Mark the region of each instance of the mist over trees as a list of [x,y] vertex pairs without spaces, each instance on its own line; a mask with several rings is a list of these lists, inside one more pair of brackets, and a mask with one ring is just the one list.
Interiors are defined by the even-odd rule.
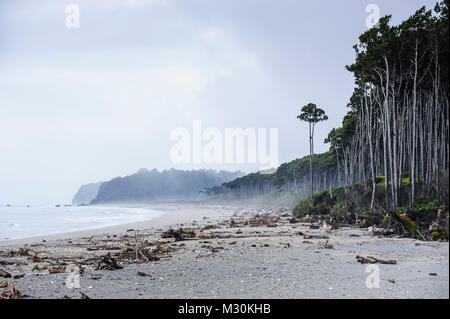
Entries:
[[[341,127],[331,130],[325,142],[331,145],[328,152],[311,157],[315,175],[309,175],[308,156],[282,165],[272,174],[254,173],[224,184],[221,188],[214,188],[214,194],[227,193],[238,199],[259,196],[272,191],[292,192],[301,197],[308,197],[308,185],[316,192],[360,182],[371,192],[371,210],[377,205],[392,209],[405,204],[411,205],[419,198],[425,197],[441,201],[448,200],[449,126],[449,102],[448,59],[449,55],[448,24],[449,0],[437,3],[432,10],[421,8],[399,25],[390,25],[391,16],[381,18],[378,25],[362,34],[354,47],[356,56],[355,62],[345,68],[354,74],[356,86],[348,104],[349,111],[343,119]],[[382,186],[383,199],[381,203],[376,193]]]
[[149,202],[169,200],[196,200],[201,199],[204,195],[200,192],[206,187],[211,187],[234,179],[244,173],[240,172],[235,172],[208,170],[194,170],[190,171],[178,170],[173,169],[161,171],[154,169],[150,171],[146,169],[140,169],[137,173],[129,176],[121,177],[117,177],[101,184],[95,197],[89,204],[116,203],[124,203]]

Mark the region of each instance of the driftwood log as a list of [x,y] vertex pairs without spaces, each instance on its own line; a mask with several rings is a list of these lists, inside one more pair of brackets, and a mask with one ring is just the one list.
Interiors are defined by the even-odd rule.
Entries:
[[375,263],[384,264],[397,264],[397,261],[393,260],[381,260],[374,257],[368,256],[367,258],[359,256],[356,256],[357,261],[362,264],[377,264]]

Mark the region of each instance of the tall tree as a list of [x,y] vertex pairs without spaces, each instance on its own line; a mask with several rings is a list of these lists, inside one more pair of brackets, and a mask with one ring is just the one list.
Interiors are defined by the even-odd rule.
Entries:
[[310,154],[310,195],[312,199],[314,190],[313,185],[313,173],[312,160],[314,153],[314,141],[313,143],[314,131],[315,125],[320,122],[328,120],[328,116],[325,115],[325,111],[319,108],[313,103],[309,103],[301,108],[301,114],[297,116],[298,119],[309,123],[309,132]]

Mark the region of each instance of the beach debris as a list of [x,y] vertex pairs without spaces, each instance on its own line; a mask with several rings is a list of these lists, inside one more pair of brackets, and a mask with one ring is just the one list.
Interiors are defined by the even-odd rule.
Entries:
[[329,241],[327,239],[326,242],[320,242],[319,245],[319,249],[334,249],[334,246],[330,244],[329,245]]
[[292,224],[296,224],[297,222],[298,221],[294,218],[290,218],[292,219],[289,219],[289,223]]
[[168,231],[164,232],[161,234],[161,238],[175,238],[175,242],[186,240],[188,238],[195,238],[196,236],[195,232],[191,230],[184,230],[181,228],[178,229],[180,230],[173,230],[171,227]]
[[194,258],[200,259],[198,258],[204,258],[209,257],[214,254],[212,253],[208,255],[198,255]]
[[395,280],[391,279],[388,279],[389,282],[393,284],[395,284]]
[[7,285],[9,289],[9,293],[7,292],[2,292],[0,295],[0,299],[21,299],[22,297],[21,293],[20,292],[12,283],[8,281],[7,284]]
[[142,271],[138,271],[137,274],[138,275],[144,277],[151,277],[153,276],[149,274]]
[[205,248],[210,250],[213,253],[215,253],[222,249],[223,249],[225,248],[221,246],[215,247],[214,247],[210,245],[204,245],[200,248]]
[[305,239],[329,239],[329,237],[324,235],[312,235],[304,234],[303,237]]
[[81,291],[79,291],[81,295],[81,299],[92,299],[90,297]]
[[211,225],[206,225],[201,227],[200,230],[200,232],[202,232],[206,230],[211,229],[217,228],[217,226],[215,225],[209,224]]
[[47,268],[46,266],[34,265],[33,269],[31,270],[33,271],[37,270],[38,271],[43,271],[47,269]]
[[124,249],[124,250],[115,256],[121,260],[125,259],[130,262],[133,261],[139,262],[158,261],[159,257],[155,254],[166,251],[162,248],[161,249],[162,244],[157,243],[157,247],[153,250],[144,246],[146,245],[144,243],[138,244],[137,242],[134,248],[129,247]]
[[61,273],[65,273],[67,269],[66,266],[47,266],[47,270],[48,270],[50,274]]
[[88,252],[89,251],[93,251],[106,250],[112,251],[116,250],[120,250],[124,247],[108,245],[97,245],[99,246],[94,246],[86,248]]
[[280,216],[272,216],[256,217],[258,216],[257,214],[254,218],[247,220],[242,224],[245,226],[256,227],[260,227],[264,226],[269,227],[276,227],[276,223],[280,220]]
[[4,266],[13,265],[15,264],[15,262],[9,261],[0,260],[0,265]]
[[152,251],[149,249],[145,248],[141,250],[140,251],[141,254],[145,256],[148,260],[149,261],[158,261],[159,259],[158,255],[157,257],[154,251],[157,249],[159,252],[161,248],[158,248],[162,245],[158,245],[156,249],[153,251]]
[[439,276],[435,273],[429,273],[429,276]]
[[397,264],[397,261],[395,260],[384,260],[378,259],[374,257],[368,256],[367,258],[359,256],[356,256],[357,261],[362,264],[377,264],[375,263],[384,264],[393,264],[391,265]]
[[331,232],[333,227],[325,222],[324,220],[321,227],[320,225],[320,229],[328,232]]
[[71,299],[73,298],[67,295],[65,295],[60,299]]
[[24,275],[26,274],[21,274],[17,275],[15,275],[14,274],[13,279],[20,279],[26,276]]
[[33,262],[40,263],[38,262],[43,262],[47,259],[49,258],[45,257],[40,257],[39,258],[38,253],[32,254],[31,253],[28,255],[28,259],[32,261]]
[[312,221],[312,219],[310,215],[306,215],[305,217],[298,219],[298,222],[303,223],[307,223]]
[[157,243],[156,248],[152,250],[153,254],[166,254],[170,252],[173,252],[177,249],[168,245],[164,245],[163,243]]
[[96,270],[112,270],[121,269],[124,267],[120,265],[119,265],[116,260],[112,257],[111,257],[110,253],[107,253],[106,255],[102,257],[98,264],[96,268]]
[[4,288],[7,287],[8,283],[8,281],[3,281],[5,282],[0,283],[0,288]]
[[10,273],[2,269],[0,269],[0,277],[6,278],[10,278],[12,277]]
[[9,257],[26,257],[30,255],[31,254],[31,250],[27,248],[19,248],[17,251],[13,250],[12,249],[9,253]]

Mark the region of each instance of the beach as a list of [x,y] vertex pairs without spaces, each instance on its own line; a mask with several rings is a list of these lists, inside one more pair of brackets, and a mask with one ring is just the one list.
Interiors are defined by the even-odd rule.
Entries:
[[[203,205],[188,203],[167,203],[145,206],[166,213],[150,221],[71,233],[0,242],[0,268],[12,277],[0,279],[0,285],[7,281],[13,284],[24,298],[236,298],[337,298],[449,298],[449,242],[424,242],[413,239],[377,236],[370,229],[315,227],[309,220],[292,218],[289,210],[225,206]],[[74,268],[79,279],[79,287],[67,286],[67,278]],[[4,285],[0,292],[8,294],[8,287]]]

